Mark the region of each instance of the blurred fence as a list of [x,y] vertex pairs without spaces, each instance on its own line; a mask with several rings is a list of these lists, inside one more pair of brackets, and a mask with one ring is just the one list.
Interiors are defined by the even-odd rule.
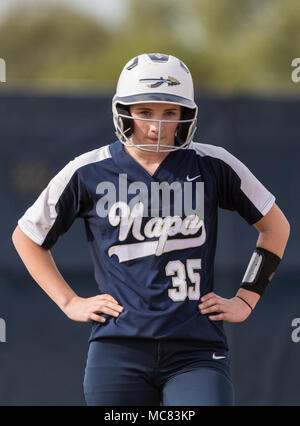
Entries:
[[[70,321],[29,277],[11,242],[11,235],[19,218],[33,202],[52,177],[75,156],[115,141],[111,110],[111,97],[98,94],[91,96],[49,95],[6,92],[0,95],[0,135],[1,153],[0,186],[2,205],[1,213],[0,270],[0,317],[5,325],[5,338],[0,339],[0,405],[84,405],[82,386],[90,325]],[[223,146],[245,163],[250,169],[277,198],[277,202],[289,219],[292,231],[284,259],[271,285],[250,318],[242,324],[226,324],[231,349],[232,371],[236,392],[236,405],[300,405],[300,375],[298,367],[300,345],[297,341],[297,331],[291,322],[300,315],[299,257],[298,246],[300,227],[297,213],[300,200],[299,137],[300,100],[279,98],[221,97],[198,93],[199,117],[195,141]],[[216,290],[225,297],[231,297],[238,287],[257,239],[257,232],[239,217],[237,213],[220,210],[219,233],[216,261]],[[77,220],[66,235],[62,236],[51,252],[64,277],[80,296],[93,296],[97,290],[85,237],[83,221]]]

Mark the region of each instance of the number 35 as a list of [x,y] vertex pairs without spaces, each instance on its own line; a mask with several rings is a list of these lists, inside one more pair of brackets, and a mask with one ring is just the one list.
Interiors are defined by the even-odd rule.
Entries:
[[[191,300],[200,300],[200,274],[194,270],[197,269],[201,269],[201,259],[187,259],[186,262],[186,269],[184,264],[179,260],[171,261],[166,265],[165,270],[167,276],[172,276],[172,282],[173,288],[168,289],[168,294],[170,298],[174,301],[184,301],[187,297]],[[188,287],[186,279],[186,270],[190,281],[195,285]]]

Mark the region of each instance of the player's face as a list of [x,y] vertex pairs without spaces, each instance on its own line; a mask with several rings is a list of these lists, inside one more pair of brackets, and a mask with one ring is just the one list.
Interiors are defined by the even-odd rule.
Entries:
[[[180,120],[182,106],[165,103],[143,103],[130,106],[130,113],[133,118],[141,118],[149,120]],[[132,134],[131,139],[134,144],[149,145],[149,144],[156,145],[158,144],[159,132],[159,127],[160,123],[156,121],[152,121],[134,120],[133,134]],[[169,123],[163,122],[161,124],[160,141],[160,145],[166,145],[170,146],[174,145],[175,133],[179,123]],[[147,148],[155,150],[155,146]]]

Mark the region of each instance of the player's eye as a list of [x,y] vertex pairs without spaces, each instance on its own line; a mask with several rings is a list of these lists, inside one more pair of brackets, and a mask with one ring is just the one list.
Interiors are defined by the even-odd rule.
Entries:
[[168,111],[164,114],[168,117],[172,117],[176,115],[176,112],[174,111]]
[[143,111],[144,110],[140,111],[137,113],[143,117],[150,117],[151,114],[150,111],[147,110]]

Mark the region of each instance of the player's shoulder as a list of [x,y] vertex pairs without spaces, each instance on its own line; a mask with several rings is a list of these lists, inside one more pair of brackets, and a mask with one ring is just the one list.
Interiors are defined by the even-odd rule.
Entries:
[[210,167],[220,176],[222,176],[223,172],[229,173],[233,172],[241,178],[249,177],[251,173],[247,166],[240,160],[226,149],[222,147],[208,144],[193,142],[190,145],[190,149],[192,149],[200,156],[208,161]]
[[192,141],[189,145],[188,149],[193,150],[196,154],[201,156],[202,157],[208,157],[223,160],[227,162],[232,156],[232,154],[224,148],[220,146]]
[[70,173],[74,172],[81,168],[89,165],[90,164],[97,163],[105,160],[111,157],[110,148],[109,150],[109,145],[105,145],[105,146],[86,152],[81,154],[77,156],[67,164],[66,168],[68,169]]
[[65,166],[52,180],[54,183],[65,186],[71,179],[80,169],[84,167],[95,163],[100,162],[111,157],[110,151],[109,149],[109,145],[105,145],[105,146],[83,153],[75,157],[65,165]]
[[92,163],[99,162],[111,157],[110,151],[109,149],[109,145],[105,145],[105,146],[86,152],[79,155],[75,157],[72,161],[78,168],[86,165]]
[[210,144],[200,143],[196,142],[192,142],[189,146],[190,149],[194,150],[195,153],[206,159],[213,164],[217,164],[218,166],[230,168],[237,171],[243,166],[242,162],[238,158],[223,147]]

